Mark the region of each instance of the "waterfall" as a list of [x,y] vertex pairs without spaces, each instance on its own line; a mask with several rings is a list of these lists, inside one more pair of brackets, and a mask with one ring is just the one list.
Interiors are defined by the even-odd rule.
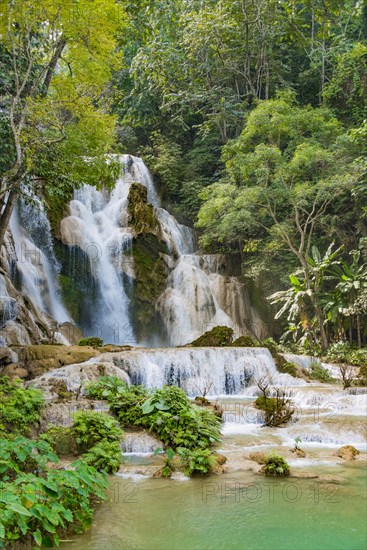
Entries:
[[[147,200],[154,208],[154,212],[159,224],[159,238],[163,241],[168,252],[164,257],[169,273],[166,289],[157,300],[156,309],[163,321],[164,327],[161,334],[168,334],[168,344],[172,346],[186,344],[216,325],[225,325],[234,329],[237,335],[249,331],[249,326],[256,326],[256,315],[249,304],[245,289],[235,278],[226,277],[218,272],[218,260],[213,260],[210,255],[201,256],[196,253],[195,235],[192,229],[181,224],[162,207],[151,176],[143,161],[130,155],[120,155],[119,160],[121,167],[121,173],[112,192],[100,191],[86,185],[76,192],[69,206],[69,215],[61,221],[61,241],[72,249],[82,250],[92,277],[95,296],[90,301],[87,314],[88,322],[82,328],[87,335],[98,335],[108,342],[137,344],[133,326],[134,311],[130,309],[130,299],[134,277],[134,264],[131,250],[134,245],[134,229],[129,226],[128,198],[131,184],[135,182],[147,187]],[[259,337],[264,332],[260,326]]]
[[[182,388],[190,396],[200,395],[204,393],[212,395],[237,395],[245,393],[255,395],[257,381],[265,378],[275,385],[284,386],[295,386],[304,384],[300,379],[296,379],[286,374],[280,374],[277,370],[269,350],[262,348],[234,348],[203,348],[155,349],[136,350],[114,354],[112,359],[116,366],[121,368],[128,374],[132,384],[141,384],[149,388],[160,388],[164,385],[176,385]],[[104,361],[103,355],[97,361]]]
[[50,224],[41,204],[37,199],[32,197],[33,204],[21,201],[14,211],[10,221],[10,227],[14,242],[14,249],[17,257],[12,259],[15,263],[18,272],[23,293],[29,297],[40,312],[45,313],[61,324],[71,320],[61,300],[57,280],[59,267],[53,252],[53,243]]

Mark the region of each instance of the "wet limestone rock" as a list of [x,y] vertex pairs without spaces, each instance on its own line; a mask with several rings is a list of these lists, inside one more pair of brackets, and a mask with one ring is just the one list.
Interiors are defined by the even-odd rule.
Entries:
[[78,411],[82,411],[91,410],[109,413],[109,407],[106,402],[100,401],[95,401],[87,399],[72,399],[67,401],[53,401],[46,404],[42,413],[40,424],[40,431],[44,432],[52,426],[67,428],[73,426],[73,415]]
[[163,448],[164,444],[155,437],[144,430],[125,430],[125,434],[124,438],[121,443],[121,447],[123,452],[130,453],[154,453],[156,449]]
[[97,381],[101,375],[115,376],[129,384],[130,382],[128,375],[121,369],[117,367],[111,362],[106,361],[104,362],[89,362],[69,365],[55,369],[45,373],[31,381],[29,384],[44,391],[46,399],[59,399],[63,397],[60,393],[64,393],[64,397],[68,398],[70,393],[78,397],[84,395],[84,389],[87,384]]
[[344,460],[349,460],[347,461],[355,460],[360,453],[361,452],[354,447],[354,446],[350,445],[346,445],[342,447],[337,451],[337,456],[343,459]]
[[304,458],[306,457],[306,453],[301,449],[299,447],[295,447],[295,448],[290,449],[290,452],[294,453],[299,458]]
[[16,364],[12,363],[11,363],[3,367],[0,371],[0,375],[3,376],[7,376],[10,378],[19,378],[24,379],[28,377],[28,371],[25,369]]
[[137,234],[144,233],[152,233],[158,236],[160,232],[160,226],[155,214],[153,206],[148,202],[147,193],[147,187],[139,183],[132,183],[129,192],[128,200],[129,202],[128,210],[129,216],[129,225],[132,226]]
[[89,347],[55,345],[49,345],[34,345],[22,347],[18,349],[19,361],[22,366],[28,371],[30,379],[40,376],[44,373],[67,365],[84,362],[98,355],[100,353],[93,348]]
[[265,453],[258,451],[259,452],[254,452],[249,454],[248,459],[256,462],[260,465],[264,465],[266,462],[267,455]]

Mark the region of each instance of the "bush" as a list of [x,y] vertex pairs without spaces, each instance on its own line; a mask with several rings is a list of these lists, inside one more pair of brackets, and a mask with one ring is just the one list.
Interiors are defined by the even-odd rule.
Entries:
[[59,535],[71,527],[75,532],[81,532],[91,525],[93,514],[93,503],[106,498],[107,478],[83,462],[75,464],[75,470],[57,470],[48,468],[48,463],[59,461],[47,441],[33,441],[21,436],[11,439],[0,439],[0,547],[9,547],[19,541],[30,547],[34,542],[39,546],[52,547],[60,543]]
[[120,392],[125,392],[127,385],[124,381],[117,377],[113,376],[101,376],[97,382],[92,383],[88,384],[85,388],[85,392],[88,397],[94,399],[106,399],[110,396]]
[[103,341],[101,338],[97,337],[88,337],[80,339],[77,345],[80,346],[90,346],[96,348],[102,347],[103,345]]
[[0,377],[0,433],[14,433],[27,435],[30,431],[30,427],[38,424],[44,403],[41,391],[31,387],[26,389],[22,386],[22,382],[18,380],[11,380],[7,377]]
[[104,439],[89,449],[88,452],[83,455],[82,460],[87,464],[94,467],[97,471],[102,471],[108,474],[115,473],[119,468],[121,462],[122,454],[120,443],[116,441],[108,441]]
[[258,382],[258,386],[262,394],[255,400],[255,407],[260,410],[264,411],[265,415],[265,421],[264,425],[272,427],[276,427],[286,423],[291,419],[294,413],[294,410],[292,406],[290,395],[285,390],[278,388],[273,388],[270,393],[268,387],[268,383],[260,381]]
[[297,378],[298,374],[297,369],[297,365],[291,362],[286,361],[278,366],[277,365],[277,370],[281,373],[289,374],[290,375]]
[[94,411],[79,411],[74,414],[74,425],[73,430],[75,434],[76,441],[81,452],[87,451],[92,447],[103,440],[109,443],[120,442],[123,432],[118,423],[113,417],[105,413]]
[[214,454],[208,449],[201,449],[199,448],[191,450],[186,448],[179,448],[178,453],[181,459],[181,462],[184,468],[185,475],[191,476],[197,474],[209,474],[216,465],[217,461]]
[[329,374],[329,373],[320,363],[316,362],[312,362],[310,366],[309,373],[310,378],[322,382],[328,382],[332,381],[332,377]]
[[265,475],[270,476],[282,477],[289,476],[290,472],[290,468],[288,464],[283,457],[274,454],[269,456],[265,460],[264,471]]
[[358,379],[359,384],[364,386],[367,385],[367,364],[361,366],[359,370]]

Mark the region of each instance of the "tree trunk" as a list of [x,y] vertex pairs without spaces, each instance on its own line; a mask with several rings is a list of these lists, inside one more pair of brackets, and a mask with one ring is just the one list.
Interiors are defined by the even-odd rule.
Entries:
[[357,314],[357,329],[358,343],[358,347],[362,347],[361,334],[360,320],[360,316],[361,315]]
[[18,195],[18,186],[14,187],[9,193],[7,201],[5,206],[0,216],[0,246],[2,245],[4,240],[5,234],[9,224],[10,218],[14,208]]

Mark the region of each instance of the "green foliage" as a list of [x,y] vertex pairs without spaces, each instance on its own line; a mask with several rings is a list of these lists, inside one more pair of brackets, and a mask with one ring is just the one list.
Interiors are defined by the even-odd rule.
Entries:
[[127,386],[125,382],[117,377],[111,376],[100,376],[97,382],[89,383],[85,388],[85,393],[89,398],[98,400],[107,399],[112,396],[120,392],[118,391],[124,392]]
[[24,434],[28,434],[32,426],[36,426],[39,422],[44,403],[41,391],[30,387],[26,389],[22,385],[21,381],[17,380],[10,381],[8,377],[0,377],[0,432],[7,432]]
[[192,450],[185,448],[178,448],[177,451],[181,459],[182,464],[186,475],[191,476],[197,474],[205,475],[210,473],[215,466],[217,462],[215,456],[210,449],[205,449],[197,448]]
[[312,362],[309,369],[309,374],[310,378],[321,382],[331,382],[332,378],[329,374],[327,370],[318,362]]
[[103,341],[101,338],[97,337],[88,337],[80,339],[77,345],[82,346],[89,346],[97,348],[103,346]]
[[121,462],[122,454],[120,443],[118,441],[114,441],[103,439],[93,446],[83,455],[82,460],[87,464],[94,467],[98,471],[102,471],[108,474],[115,473],[119,468]]
[[265,475],[270,476],[281,477],[285,477],[290,475],[290,468],[288,464],[284,458],[278,455],[272,454],[266,458],[264,468]]
[[[91,526],[93,515],[93,504],[106,498],[105,490],[107,486],[107,481],[104,475],[100,474],[92,467],[82,463],[76,465],[74,470],[51,470],[43,468],[42,475],[31,473],[20,472],[14,482],[2,478],[0,482],[0,547],[8,547],[21,541],[31,544],[35,542],[38,546],[51,547],[60,544],[60,533],[71,527],[75,532],[81,532]],[[22,442],[18,452],[21,453],[24,443]]]
[[96,411],[79,411],[74,414],[74,425],[73,429],[78,447],[82,452],[89,449],[100,442],[105,442],[112,443],[117,442],[119,443],[122,438],[123,433],[116,420],[108,414]]
[[73,455],[77,454],[77,445],[74,431],[72,427],[56,426],[51,426],[48,430],[40,435],[40,439],[49,443],[56,455],[60,456],[64,456]]
[[346,342],[338,342],[331,345],[330,346],[327,351],[327,359],[333,362],[338,363],[343,363],[351,365],[363,367],[367,365],[367,349],[365,348],[359,349],[352,346]]
[[336,67],[333,76],[331,80],[324,90],[324,97],[327,103],[334,108],[338,115],[349,123],[361,124],[367,116],[367,109],[365,100],[367,93],[367,45],[360,43],[356,43],[351,49],[337,57]]
[[36,474],[38,470],[45,471],[47,462],[57,462],[58,458],[54,453],[50,445],[45,441],[33,441],[22,436],[16,436],[11,439],[0,439],[0,479],[4,481],[13,481],[21,472],[28,473],[32,473]]
[[206,332],[201,336],[197,339],[189,344],[189,346],[198,347],[222,347],[227,346],[231,344],[233,339],[233,329],[226,326],[217,326],[210,330]]
[[195,405],[191,404],[184,391],[175,386],[167,386],[152,393],[142,386],[130,386],[117,384],[115,379],[103,376],[95,386],[91,385],[88,389],[88,396],[104,393],[103,386],[107,390],[105,396],[109,402],[110,408],[122,426],[141,426],[152,432],[168,447],[174,449],[181,447],[192,449],[197,447],[204,448],[209,447],[219,440],[221,420],[211,412]]

